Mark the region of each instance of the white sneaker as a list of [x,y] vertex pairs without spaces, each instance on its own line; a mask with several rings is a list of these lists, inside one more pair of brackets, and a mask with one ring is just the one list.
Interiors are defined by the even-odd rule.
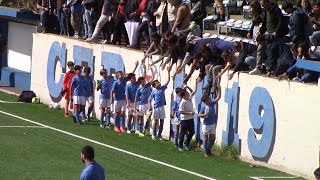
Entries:
[[250,74],[248,75],[257,75],[262,73],[261,70],[260,70],[257,68],[256,68],[248,73]]
[[127,134],[131,134],[131,131],[129,130],[127,130]]
[[152,136],[152,140],[156,140],[156,137],[154,136]]
[[135,134],[139,134],[139,131],[137,130],[136,129]]
[[100,128],[104,128],[104,125],[100,125]]
[[80,36],[76,34],[73,36],[73,38],[80,39]]
[[163,140],[162,136],[158,136],[159,140],[162,141],[163,141]]
[[84,41],[89,42],[97,42],[97,39],[92,37],[88,38]]

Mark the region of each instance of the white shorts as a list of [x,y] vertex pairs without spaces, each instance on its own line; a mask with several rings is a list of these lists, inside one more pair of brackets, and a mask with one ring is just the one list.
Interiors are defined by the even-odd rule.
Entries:
[[73,96],[73,104],[86,105],[86,97],[84,96]]
[[130,103],[130,107],[132,108],[128,109],[127,110],[127,114],[131,116],[132,115],[134,115],[134,103]]
[[89,103],[94,103],[94,99],[93,96],[88,96],[90,97],[86,97],[86,101]]
[[122,100],[118,101],[114,101],[114,112],[116,113],[125,112],[126,110],[126,101],[125,100]]
[[178,118],[174,118],[171,120],[171,124],[180,125],[181,120]]
[[102,108],[106,108],[110,107],[110,99],[99,99],[99,108],[101,109]]
[[166,118],[165,109],[163,105],[162,107],[154,108],[153,111],[153,117],[152,115],[153,119],[165,119]]
[[202,133],[205,135],[216,134],[216,123],[215,124],[207,125],[203,125],[202,123]]
[[149,110],[148,108],[148,104],[142,104],[144,105],[139,105],[138,110],[139,110],[138,114],[139,116],[143,116],[147,114]]

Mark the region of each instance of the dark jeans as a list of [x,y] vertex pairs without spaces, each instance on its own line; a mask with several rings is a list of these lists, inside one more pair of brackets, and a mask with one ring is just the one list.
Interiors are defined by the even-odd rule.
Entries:
[[145,36],[144,37],[146,40],[149,48],[150,44],[149,35],[148,23],[149,25],[148,21],[144,21],[142,22],[141,22],[138,28],[138,32],[137,30],[138,35],[137,42],[132,44],[137,44],[138,48],[140,46],[141,40],[141,36]]
[[155,32],[157,32],[157,27],[155,25],[153,26],[150,25],[150,23],[148,23],[149,37],[149,42],[151,46],[152,42],[152,34]]
[[185,135],[187,134],[187,138],[185,142],[184,143],[184,144],[189,145],[192,138],[195,132],[194,127],[194,119],[189,119],[191,120],[181,120],[180,126],[179,143],[179,147],[181,148],[183,147],[183,143]]
[[121,35],[123,35],[125,40],[126,45],[129,45],[129,41],[126,29],[124,24],[125,22],[125,16],[122,14],[118,14],[116,18],[115,17],[114,30],[113,42],[114,44],[117,43],[121,44]]
[[67,35],[66,18],[64,12],[62,10],[58,10],[56,15],[58,19],[60,27],[60,34],[63,35]]

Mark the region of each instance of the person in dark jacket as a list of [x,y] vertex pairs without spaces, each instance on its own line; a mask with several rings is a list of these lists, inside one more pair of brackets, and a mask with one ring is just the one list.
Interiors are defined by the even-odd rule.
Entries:
[[295,44],[303,42],[309,42],[309,36],[313,34],[312,33],[307,31],[312,31],[312,26],[309,20],[309,18],[306,14],[303,8],[301,7],[294,8],[292,3],[288,1],[285,1],[282,6],[282,9],[287,13],[293,15],[290,17],[289,26],[290,28],[289,33],[291,41]]
[[161,1],[159,0],[149,0],[146,12],[146,17],[148,21],[149,38],[150,42],[148,43],[152,44],[152,34],[156,32],[157,31],[156,22],[156,16],[155,18],[154,14],[157,10],[161,3]]
[[[259,28],[259,27],[262,22],[263,15],[263,11],[260,3],[258,2],[260,1],[252,1],[250,4],[250,6],[252,10],[251,14],[252,18],[252,24],[249,31],[247,35],[247,38],[252,39],[250,38],[255,37],[254,31]],[[254,39],[255,41],[255,38]]]
[[248,66],[251,69],[255,68],[256,63],[257,47],[258,46],[249,43],[241,42],[235,42],[233,45],[233,52],[235,53],[239,53],[238,57],[237,57],[235,66],[234,66],[233,70],[234,71],[229,74],[229,80],[231,80],[236,72],[243,70],[248,70]]
[[114,31],[113,29],[114,34],[111,45],[112,44],[117,44],[121,45],[121,36],[123,35],[124,37],[126,46],[127,46],[129,45],[129,41],[127,32],[125,27],[126,17],[125,11],[126,5],[126,4],[125,0],[120,0],[117,10],[114,20]]
[[[277,4],[268,0],[260,0],[260,3],[265,10],[264,11],[264,16],[262,20],[262,25],[260,29],[258,34],[262,35],[266,33],[268,34],[272,34],[274,36],[278,38],[283,38],[288,32],[288,24],[285,24],[284,21],[283,15],[281,10]],[[252,75],[260,74],[262,73],[262,69],[261,67],[262,65],[265,61],[265,47],[261,45],[259,45],[257,51],[257,63],[256,68],[252,71],[248,73]]]
[[281,39],[275,37],[271,35],[262,35],[257,37],[257,41],[260,46],[260,44],[266,46],[267,58],[266,64],[267,76],[271,76],[271,74],[275,75],[276,76],[281,75],[287,71],[289,67],[291,67],[294,61],[294,58],[292,53],[288,45]]

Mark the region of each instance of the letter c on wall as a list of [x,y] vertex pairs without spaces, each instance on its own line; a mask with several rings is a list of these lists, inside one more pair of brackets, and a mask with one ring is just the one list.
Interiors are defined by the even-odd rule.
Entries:
[[[248,147],[251,153],[254,158],[258,158],[264,161],[267,161],[271,155],[274,146],[275,138],[276,121],[275,116],[274,107],[272,99],[268,91],[264,88],[260,87],[256,87],[252,92],[250,99],[249,110],[249,116],[252,127],[248,132]],[[261,138],[257,138],[257,134],[261,134]],[[263,114],[261,113],[263,109]]]
[[61,91],[63,80],[64,77],[62,73],[60,76],[60,78],[58,83],[55,82],[55,77],[56,65],[57,61],[60,61],[60,67],[62,68],[66,68],[66,46],[63,42],[61,46],[60,43],[56,42],[53,42],[49,52],[48,58],[47,69],[47,84],[50,95],[52,99],[56,102],[60,101],[61,99],[60,93]]

